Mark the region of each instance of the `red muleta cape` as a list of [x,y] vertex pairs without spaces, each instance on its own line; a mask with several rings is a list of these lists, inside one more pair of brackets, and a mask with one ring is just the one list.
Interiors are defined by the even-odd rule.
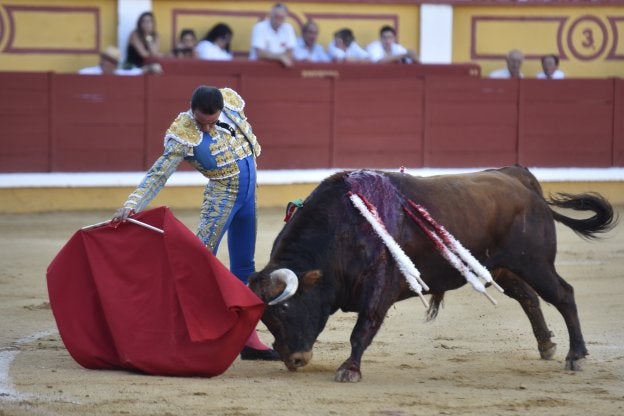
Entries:
[[133,218],[164,230],[163,234],[129,222],[121,223],[116,229],[111,225],[77,231],[48,266],[47,281],[51,307],[62,339],[71,356],[82,366],[92,369],[122,369],[160,375],[185,376],[214,376],[223,373],[237,357],[264,311],[264,303],[241,282],[202,244],[200,240],[164,206],[136,214]]

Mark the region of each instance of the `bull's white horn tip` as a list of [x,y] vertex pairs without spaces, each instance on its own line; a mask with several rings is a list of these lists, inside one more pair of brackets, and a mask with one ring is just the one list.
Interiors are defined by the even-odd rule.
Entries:
[[278,269],[270,273],[271,280],[276,280],[284,282],[286,284],[286,288],[282,292],[281,294],[267,304],[270,306],[275,305],[291,297],[296,293],[298,286],[298,279],[295,273],[291,270],[286,268]]

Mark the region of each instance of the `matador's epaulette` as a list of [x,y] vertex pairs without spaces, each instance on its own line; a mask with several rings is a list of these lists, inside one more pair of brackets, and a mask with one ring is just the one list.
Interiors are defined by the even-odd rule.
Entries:
[[202,137],[202,133],[198,128],[196,123],[192,116],[187,111],[179,114],[166,132],[165,137],[165,142],[170,139],[173,139],[183,144],[194,146],[198,145],[201,141]]
[[230,88],[225,87],[220,89],[224,99],[224,106],[232,110],[239,112],[243,110],[245,103],[241,96],[237,92]]

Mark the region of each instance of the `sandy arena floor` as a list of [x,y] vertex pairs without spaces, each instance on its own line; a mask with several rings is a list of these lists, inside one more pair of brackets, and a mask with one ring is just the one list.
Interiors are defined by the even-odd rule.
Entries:
[[[356,384],[340,384],[333,381],[334,371],[349,354],[349,338],[355,315],[335,313],[316,344],[312,364],[296,372],[289,372],[282,363],[237,361],[222,375],[211,379],[148,376],[118,371],[83,370],[68,354],[59,337],[49,306],[45,278],[47,265],[74,232],[82,226],[105,220],[112,212],[103,211],[84,213],[48,213],[32,215],[0,215],[0,370],[0,415],[235,415],[246,416],[273,415],[562,415],[624,415],[624,223],[609,234],[606,240],[591,243],[581,240],[569,230],[559,226],[558,271],[575,289],[582,326],[590,354],[582,372],[564,371],[564,359],[568,349],[568,338],[563,319],[552,306],[543,305],[545,315],[559,348],[553,361],[540,360],[528,320],[516,302],[492,290],[499,303],[496,307],[468,287],[447,294],[446,303],[435,322],[424,323],[424,309],[417,297],[398,304],[392,308],[380,333],[366,352],[362,364],[363,380]],[[260,214],[259,243],[257,261],[259,268],[266,263],[272,242],[282,223],[283,209],[263,209]],[[196,211],[174,212],[191,229],[196,228]],[[273,337],[261,326],[261,338],[270,343]],[[624,220],[624,207],[619,208],[620,217]],[[226,252],[218,256],[226,262]]]

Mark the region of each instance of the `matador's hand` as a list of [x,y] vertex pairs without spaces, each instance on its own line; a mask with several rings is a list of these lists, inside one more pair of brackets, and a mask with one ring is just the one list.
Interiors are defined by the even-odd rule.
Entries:
[[112,218],[113,223],[114,222],[125,222],[129,216],[133,215],[135,212],[135,210],[131,208],[127,207],[122,207],[118,209],[117,209],[114,214]]

